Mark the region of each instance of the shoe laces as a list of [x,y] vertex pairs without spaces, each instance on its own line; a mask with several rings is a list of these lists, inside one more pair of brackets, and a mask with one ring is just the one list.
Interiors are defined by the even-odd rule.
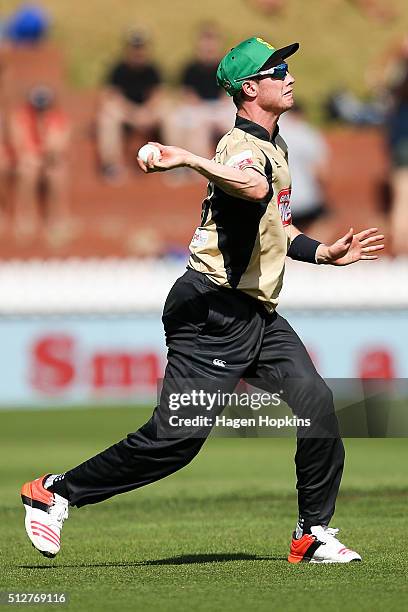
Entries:
[[325,532],[329,535],[333,537],[337,537],[335,536],[339,533],[340,529],[336,528],[324,527]]
[[331,542],[340,544],[336,537],[339,531],[339,529],[329,527],[324,525],[320,525],[314,531],[312,528],[312,532],[318,540],[324,544],[330,543]]
[[68,501],[62,501],[62,499],[59,495],[60,500],[56,499],[56,495],[54,493],[54,503],[49,509],[48,513],[50,517],[50,524],[56,527],[61,530],[62,529],[64,520],[68,518]]
[[328,527],[327,526],[323,526],[323,530],[324,530],[326,536],[328,536],[327,540],[323,543],[327,543],[330,541],[335,541],[336,545],[340,546],[344,546],[338,539],[337,537],[336,537],[340,530],[341,529]]

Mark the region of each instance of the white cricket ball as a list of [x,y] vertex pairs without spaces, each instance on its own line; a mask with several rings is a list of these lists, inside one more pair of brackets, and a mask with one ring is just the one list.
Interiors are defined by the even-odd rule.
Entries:
[[148,159],[148,157],[152,155],[153,153],[153,160],[157,160],[160,159],[161,155],[160,149],[157,146],[149,144],[146,144],[140,148],[138,152],[137,157],[141,159],[142,161],[146,163]]

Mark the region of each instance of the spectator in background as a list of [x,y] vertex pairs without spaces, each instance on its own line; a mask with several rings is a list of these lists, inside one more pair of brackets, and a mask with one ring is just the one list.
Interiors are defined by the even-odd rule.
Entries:
[[392,247],[394,254],[408,254],[408,34],[399,46],[396,52],[388,63],[385,72],[385,81],[390,103],[390,110],[386,126],[388,143],[392,168],[391,177],[392,200],[391,217],[391,225]]
[[2,108],[0,106],[0,235],[3,231],[6,224],[7,200],[7,188],[9,169],[9,159],[6,148],[5,125],[4,116],[2,112]]
[[315,235],[321,240],[325,239],[327,223],[325,218],[327,214],[326,195],[326,188],[329,165],[329,157],[328,148],[323,137],[305,118],[302,105],[296,102],[290,111],[284,114],[279,121],[280,132],[287,143],[290,154],[289,162],[292,181],[291,204],[293,223],[303,232]]
[[221,134],[233,127],[236,110],[232,102],[217,85],[216,74],[221,55],[221,37],[217,28],[211,24],[204,24],[199,31],[196,48],[195,58],[188,62],[182,71],[180,81],[181,86],[179,101],[165,113],[163,129],[165,142],[174,144],[205,157],[212,157],[215,142]]
[[325,104],[326,115],[329,120],[340,121],[356,126],[383,125],[385,118],[385,108],[383,100],[377,97],[368,101],[361,101],[354,93],[347,89],[337,89],[330,93]]
[[[49,240],[57,246],[71,238],[72,229],[69,208],[67,188],[67,150],[69,138],[69,122],[66,114],[60,107],[51,88],[42,85],[31,88],[24,104],[11,111],[10,118],[10,137],[12,153],[16,166],[15,221],[16,236],[23,241],[31,240],[41,226],[47,227]],[[47,202],[46,217],[41,216],[40,197],[43,186]]]
[[5,78],[6,67],[0,50],[0,234],[5,227],[6,221],[7,195],[7,188],[9,169],[9,157],[6,144],[6,124],[5,115],[7,97],[5,90],[6,83]]
[[97,137],[98,149],[101,171],[104,177],[111,181],[121,180],[125,173],[124,137],[137,132],[144,141],[153,139],[157,139],[157,130],[159,126],[159,109],[161,97],[161,76],[159,70],[151,60],[149,53],[149,46],[146,36],[140,32],[131,32],[126,39],[123,56],[112,68],[107,77],[101,101],[97,119]]

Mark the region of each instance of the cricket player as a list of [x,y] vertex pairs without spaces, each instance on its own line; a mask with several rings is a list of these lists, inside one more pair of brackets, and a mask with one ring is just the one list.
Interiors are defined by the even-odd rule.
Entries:
[[168,350],[168,360],[160,400],[150,420],[137,431],[80,465],[61,474],[47,474],[23,485],[21,493],[26,512],[25,527],[33,546],[46,557],[53,557],[59,552],[61,530],[70,506],[82,507],[149,484],[175,472],[189,463],[201,449],[209,429],[203,430],[202,435],[167,436],[163,423],[168,416],[169,391],[184,388],[184,381],[195,378],[231,388],[242,378],[257,378],[262,389],[279,390],[295,415],[310,418],[312,428],[298,427],[296,465],[299,516],[290,547],[289,562],[344,563],[361,560],[360,555],[342,544],[336,537],[338,530],[328,526],[334,511],[344,464],[344,449],[339,433],[331,392],[317,372],[302,342],[284,318],[276,312],[286,257],[314,264],[346,265],[362,260],[377,260],[383,237],[374,227],[354,234],[352,228],[332,245],[325,245],[299,232],[291,223],[290,200],[291,183],[286,145],[279,133],[278,122],[280,115],[292,107],[294,79],[289,72],[286,60],[299,49],[297,42],[278,50],[260,38],[252,37],[240,43],[222,58],[217,71],[217,82],[234,101],[237,109],[235,126],[220,140],[213,160],[205,159],[180,148],[153,143],[160,149],[160,157],[154,161],[153,155],[139,165],[145,172],[166,171],[179,167],[191,168],[208,179],[208,194],[203,203],[201,223],[194,233],[187,271],[172,287],[164,307],[163,320]]

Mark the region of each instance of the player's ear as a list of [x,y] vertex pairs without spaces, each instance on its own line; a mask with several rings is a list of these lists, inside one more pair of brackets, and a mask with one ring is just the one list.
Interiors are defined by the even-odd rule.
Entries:
[[242,90],[249,98],[253,99],[257,95],[258,91],[258,85],[256,81],[254,80],[243,81]]

